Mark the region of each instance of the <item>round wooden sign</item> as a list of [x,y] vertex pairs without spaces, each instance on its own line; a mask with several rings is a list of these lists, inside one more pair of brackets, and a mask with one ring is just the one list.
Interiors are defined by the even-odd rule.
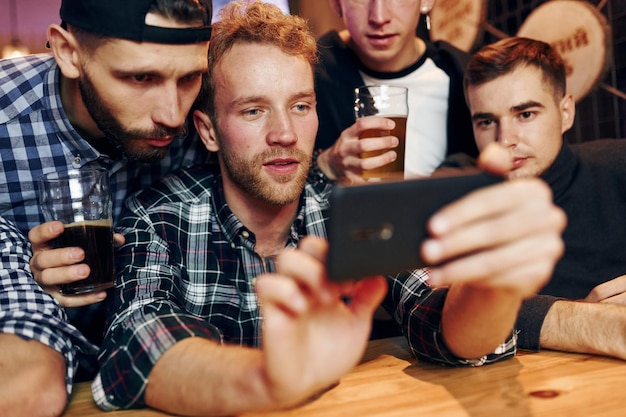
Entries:
[[430,35],[431,40],[444,40],[464,51],[469,52],[475,45],[483,30],[483,24],[486,14],[486,0],[437,0],[433,8],[430,13],[431,26]]
[[594,6],[586,1],[574,0],[552,0],[541,5],[530,14],[519,29],[518,36],[541,40],[550,44],[558,51],[566,62],[567,82],[567,91],[573,95],[575,100],[579,101],[595,88],[605,75],[609,67],[612,46],[611,41],[610,27],[604,15],[597,10]]

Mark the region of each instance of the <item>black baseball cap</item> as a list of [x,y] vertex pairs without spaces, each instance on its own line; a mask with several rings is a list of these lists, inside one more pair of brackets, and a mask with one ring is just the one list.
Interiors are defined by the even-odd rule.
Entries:
[[[166,44],[191,44],[209,41],[211,36],[211,25],[183,28],[171,28],[147,25],[144,20],[154,0],[62,0],[60,11],[60,16],[64,25],[69,24],[84,30],[110,37],[142,42],[146,42]],[[210,20],[211,10],[207,10],[208,17]]]

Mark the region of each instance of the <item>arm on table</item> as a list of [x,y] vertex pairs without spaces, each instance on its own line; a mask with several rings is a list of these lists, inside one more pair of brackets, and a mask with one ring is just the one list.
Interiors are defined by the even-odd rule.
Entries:
[[65,378],[66,372],[65,358],[57,351],[35,340],[25,340],[18,336],[11,334],[0,334],[0,390],[0,398],[3,406],[0,414],[8,416],[27,416],[31,417],[44,416],[60,416],[65,408],[67,397]]
[[[459,358],[476,359],[468,364],[484,363],[492,359],[482,357],[492,352],[511,334],[520,305],[524,299],[531,296],[548,281],[556,262],[563,252],[561,234],[566,222],[563,212],[552,203],[551,193],[546,184],[536,178],[505,182],[476,191],[442,209],[431,218],[428,225],[432,238],[426,241],[422,248],[422,256],[428,263],[439,266],[428,270],[428,282],[431,287],[449,286],[448,294],[441,296],[442,289],[420,292],[414,306],[405,305],[402,310],[393,313],[397,320],[402,321],[416,356],[445,363],[460,364],[450,360],[450,354]],[[506,171],[509,158],[501,147],[492,146],[485,149],[480,159],[481,166],[495,173]],[[431,333],[429,342],[410,340],[413,335]],[[407,329],[407,322],[414,327],[430,326],[429,332]],[[514,343],[508,342],[497,351],[514,348]],[[407,315],[416,315],[417,319],[401,317]],[[404,296],[395,300],[406,300]]]
[[[235,346],[221,346],[216,343],[196,338],[185,340],[166,352],[152,370],[146,393],[146,403],[157,408],[194,415],[229,415],[251,410],[266,410],[293,406],[337,381],[359,361],[366,347],[373,311],[382,298],[385,288],[383,278],[365,280],[344,289],[327,281],[320,264],[303,253],[314,254],[316,259],[325,257],[324,243],[317,239],[304,239],[300,246],[301,251],[289,251],[278,256],[278,274],[261,276],[257,280],[257,288],[264,320],[262,350]],[[351,301],[348,306],[339,297],[349,289]],[[172,390],[173,386],[185,386],[187,389]]]
[[2,415],[20,416],[61,415],[71,390],[77,361],[76,356],[77,345],[85,354],[96,353],[95,347],[91,346],[78,331],[67,323],[65,314],[59,305],[37,285],[32,276],[28,263],[31,256],[30,247],[25,239],[13,225],[0,218],[0,259],[2,267],[0,271],[0,370],[0,399]]
[[541,329],[540,342],[542,348],[556,350],[604,355],[626,360],[626,307],[620,305],[562,300],[558,300],[553,305],[546,316]]
[[[171,266],[165,253],[144,256],[147,267],[133,265],[134,272],[122,276],[116,294],[123,296],[114,299],[119,305],[112,325],[105,338],[102,368],[92,387],[95,399],[99,406],[106,409],[140,407],[146,405],[166,411],[187,415],[230,415],[243,412],[282,408],[297,404],[321,389],[335,382],[359,361],[367,343],[373,312],[383,296],[385,288],[384,279],[377,278],[346,288],[328,282],[324,271],[315,265],[324,254],[323,245],[316,240],[303,239],[299,251],[288,251],[278,256],[278,274],[257,277],[256,287],[263,317],[262,349],[221,344],[221,331],[207,321],[186,312],[177,306],[172,281],[180,272]],[[127,238],[129,247],[138,242],[132,253],[149,253],[141,242],[148,242],[153,251],[164,244],[156,235],[140,231],[152,229],[140,223]],[[349,289],[352,299],[351,304],[345,304],[339,296]],[[248,334],[246,338],[256,338],[259,334]]]
[[626,359],[626,338],[624,337],[626,325],[626,310],[624,293],[625,275],[596,286],[585,299],[580,301],[568,300],[547,295],[538,295],[524,303],[518,319],[518,329],[520,333],[520,348],[537,351],[541,348],[573,352],[596,354]]

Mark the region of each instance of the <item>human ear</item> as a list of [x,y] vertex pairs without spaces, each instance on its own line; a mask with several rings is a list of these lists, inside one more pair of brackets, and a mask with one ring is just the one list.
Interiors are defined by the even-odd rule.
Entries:
[[196,109],[193,113],[193,121],[197,132],[200,138],[204,144],[207,149],[211,152],[217,152],[219,149],[219,143],[218,143],[213,124],[208,115],[204,112]]
[[570,129],[573,125],[575,117],[575,102],[572,94],[566,94],[563,98],[560,103],[560,109],[561,113],[562,121],[561,133],[564,133]]
[[342,16],[342,10],[341,5],[339,0],[329,0],[330,5],[333,12],[334,13],[339,17],[341,18]]
[[59,25],[50,25],[47,32],[49,44],[56,61],[60,68],[62,73],[66,78],[75,79],[80,76],[78,46],[76,39],[71,33]]

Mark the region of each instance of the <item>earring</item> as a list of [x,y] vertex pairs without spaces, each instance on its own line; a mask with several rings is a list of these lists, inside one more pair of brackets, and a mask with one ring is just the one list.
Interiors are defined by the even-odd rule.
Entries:
[[422,6],[420,10],[420,11],[424,16],[425,14],[425,20],[427,29],[429,32],[431,28],[430,13],[430,7],[426,6]]

